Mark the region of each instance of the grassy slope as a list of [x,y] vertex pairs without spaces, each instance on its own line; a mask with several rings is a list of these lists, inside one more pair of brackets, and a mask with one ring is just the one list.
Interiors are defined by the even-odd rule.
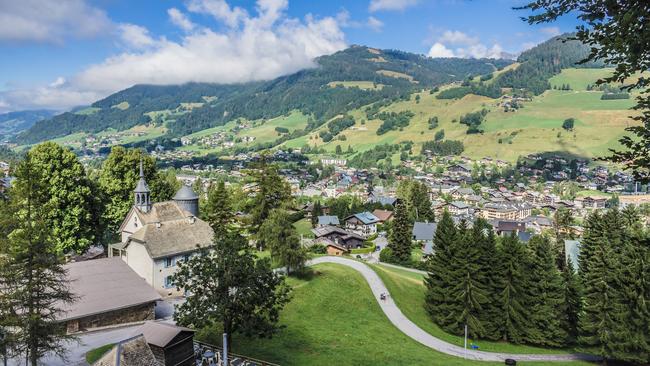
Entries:
[[[422,275],[415,273],[379,265],[372,266],[386,285],[391,295],[404,314],[412,321],[429,333],[450,343],[463,346],[463,337],[449,334],[440,329],[437,325],[432,322],[423,306],[425,295],[425,288]],[[538,347],[511,344],[502,342],[484,341],[476,341],[482,351],[496,352],[519,353],[537,353],[541,354],[552,353],[565,353],[565,350],[551,349],[546,349]]]
[[[288,304],[282,314],[280,323],[287,326],[271,339],[253,340],[238,337],[233,341],[234,352],[286,365],[482,365],[501,365],[501,363],[475,362],[449,356],[433,351],[405,336],[391,324],[380,309],[367,284],[360,274],[349,268],[333,264],[324,264],[313,267],[318,272],[311,280],[288,279],[294,289],[292,301]],[[535,365],[589,365],[586,363],[531,363]],[[204,332],[212,343],[218,343],[221,337],[218,330],[213,332],[212,338]]]
[[[349,112],[357,121],[355,128],[342,132],[347,141],[334,140],[324,144],[318,137],[318,130],[305,137],[287,142],[285,146],[298,147],[308,144],[322,146],[331,153],[339,143],[345,149],[351,144],[356,151],[364,151],[380,144],[411,140],[417,143],[432,140],[436,130],[428,130],[427,121],[432,116],[438,116],[440,122],[438,129],[445,129],[446,139],[458,139],[465,143],[465,155],[476,158],[487,156],[513,161],[519,156],[545,151],[565,151],[573,154],[590,157],[606,154],[608,148],[618,146],[618,140],[624,133],[623,129],[631,123],[628,117],[632,112],[628,110],[633,104],[633,100],[600,101],[601,92],[588,92],[584,90],[564,91],[551,90],[529,102],[518,112],[504,112],[497,105],[497,100],[479,96],[469,95],[459,100],[438,100],[427,91],[420,93],[420,103],[416,103],[414,97],[409,101],[398,102],[386,107],[386,111],[412,110],[415,114],[409,126],[402,131],[392,131],[380,136],[375,133],[381,121],[368,121],[364,126],[359,122],[366,118],[362,108]],[[451,121],[464,114],[487,107],[490,111],[483,125],[485,134],[466,135],[466,126]],[[583,89],[589,81],[605,74],[604,70],[581,70],[569,69],[554,78],[553,83],[561,84],[584,85]],[[577,119],[575,132],[567,132],[561,129],[563,120],[570,117]],[[498,139],[503,139],[506,143],[499,144]]]
[[114,344],[109,344],[93,349],[86,353],[86,359],[87,363],[92,365],[94,363],[100,359],[103,355],[113,348]]

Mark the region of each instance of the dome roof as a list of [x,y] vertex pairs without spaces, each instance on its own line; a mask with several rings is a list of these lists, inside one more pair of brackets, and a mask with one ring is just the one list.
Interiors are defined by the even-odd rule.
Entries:
[[198,200],[198,196],[190,187],[186,185],[182,185],[182,187],[178,190],[173,198],[173,200]]

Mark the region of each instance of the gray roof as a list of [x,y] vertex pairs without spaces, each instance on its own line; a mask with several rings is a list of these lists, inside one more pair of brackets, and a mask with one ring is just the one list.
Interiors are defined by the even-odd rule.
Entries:
[[184,210],[174,201],[154,203],[151,211],[147,213],[135,210],[144,223],[143,227],[131,235],[129,243],[133,241],[143,244],[152,258],[156,259],[195,251],[199,247],[203,248],[213,245],[213,231],[209,224]]
[[326,236],[333,233],[337,233],[343,237],[350,238],[355,238],[363,241],[366,239],[361,236],[338,227],[328,225],[326,226],[318,227],[311,230],[317,239],[318,238]]
[[339,219],[337,216],[328,216],[324,215],[326,216],[318,216],[318,224],[321,225],[338,225],[340,224]]
[[138,182],[136,187],[134,191],[136,193],[146,193],[150,192],[148,185],[143,177],[141,177]]
[[79,297],[73,304],[63,304],[62,308],[65,312],[58,320],[70,320],[153,302],[161,299],[160,295],[137,274],[119,257],[113,257],[66,264],[64,268],[68,271],[68,278],[70,282],[70,291]]
[[433,223],[415,222],[412,231],[412,233],[414,240],[433,240],[434,235],[437,228],[437,224]]
[[190,329],[166,323],[147,321],[138,331],[144,335],[148,344],[163,348],[167,346],[171,342],[181,333],[187,333],[187,337],[194,333],[194,331]]
[[197,194],[192,190],[192,188],[186,185],[182,185],[182,187],[178,190],[173,198],[173,200],[198,200],[199,198]]
[[93,364],[93,366],[160,366],[146,340],[143,335],[140,335],[124,340],[118,343],[109,351]]

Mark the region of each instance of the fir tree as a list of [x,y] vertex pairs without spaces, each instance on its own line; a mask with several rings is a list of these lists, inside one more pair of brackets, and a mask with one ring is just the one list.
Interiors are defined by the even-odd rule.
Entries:
[[564,314],[564,322],[563,329],[567,330],[568,338],[568,343],[574,343],[577,341],[578,333],[578,322],[582,307],[582,293],[581,284],[573,266],[572,262],[570,259],[566,264],[562,271],[562,275],[564,292],[563,308]]
[[223,237],[229,229],[232,223],[233,216],[233,212],[229,194],[223,181],[219,181],[216,186],[210,187],[207,201],[203,215],[206,221],[212,228],[215,234],[215,237]]
[[515,343],[523,343],[525,339],[526,331],[528,324],[526,305],[527,301],[526,287],[527,287],[525,271],[526,252],[523,246],[514,233],[502,240],[499,252],[499,263],[498,267],[499,287],[500,289],[498,294],[500,299],[499,303],[502,313],[502,319],[500,331],[503,340]]
[[483,285],[484,281],[484,275],[479,264],[481,255],[479,247],[474,242],[474,238],[481,240],[483,228],[477,227],[473,230],[468,230],[465,221],[461,221],[458,228],[456,239],[451,247],[451,254],[450,273],[454,280],[450,293],[450,311],[443,326],[447,331],[457,334],[462,334],[467,324],[469,336],[477,338],[484,337],[486,333],[486,328],[483,319],[486,305],[489,301],[486,289]]
[[528,342],[539,345],[556,347],[564,345],[567,339],[567,333],[563,326],[563,313],[562,309],[564,294],[561,275],[556,265],[556,259],[549,239],[544,236],[534,236],[529,243],[530,251],[530,262],[528,286],[529,304],[529,324],[527,338]]
[[553,217],[553,227],[555,239],[555,246],[554,250],[557,260],[557,267],[562,270],[565,265],[565,239],[574,239],[573,231],[571,227],[574,223],[574,219],[571,211],[565,208],[559,208],[555,213]]
[[445,210],[437,226],[433,243],[434,249],[433,255],[429,258],[427,263],[429,272],[425,282],[427,289],[425,300],[425,307],[435,324],[442,325],[446,314],[449,312],[450,290],[455,280],[452,276],[450,265],[452,252],[452,247],[455,243],[457,234],[456,228],[449,212]]
[[424,222],[434,222],[434,214],[429,196],[429,191],[426,184],[419,182],[413,182],[410,189],[409,200],[413,211],[412,216],[415,221]]
[[498,262],[499,261],[494,231],[491,225],[483,218],[478,218],[474,223],[471,235],[471,243],[478,252],[479,256],[477,261],[480,286],[485,292],[488,301],[484,304],[480,315],[480,319],[485,329],[484,337],[490,339],[499,339],[500,335],[499,330],[503,315],[500,305],[500,298],[499,293],[500,287],[499,283]]
[[322,207],[320,201],[316,201],[313,205],[311,215],[311,223],[312,227],[316,227],[316,226],[318,222],[318,217],[323,215],[323,212]]
[[412,225],[408,217],[405,204],[400,201],[398,201],[395,208],[394,219],[391,228],[388,246],[391,250],[393,262],[404,264],[410,262],[412,245],[411,235],[412,231]]
[[4,260],[0,269],[0,287],[2,294],[2,308],[11,310],[2,317],[0,327],[10,330],[11,345],[15,353],[26,355],[26,360],[33,366],[37,366],[39,360],[50,352],[64,357],[67,350],[65,341],[71,339],[66,334],[65,326],[57,320],[64,314],[64,307],[75,301],[76,297],[69,290],[66,272],[57,253],[56,243],[52,239],[52,229],[48,223],[48,213],[56,207],[51,201],[44,173],[37,164],[33,163],[31,154],[27,154],[16,170],[17,179],[10,192],[10,203],[14,222],[10,225],[13,229],[0,248],[0,256]]

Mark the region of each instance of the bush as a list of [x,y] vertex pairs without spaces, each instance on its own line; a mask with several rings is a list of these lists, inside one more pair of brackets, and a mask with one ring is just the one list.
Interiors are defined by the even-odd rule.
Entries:
[[382,249],[379,255],[379,260],[382,262],[391,263],[393,260],[393,254],[391,249],[389,248],[386,248]]
[[309,251],[315,254],[326,254],[327,250],[326,246],[322,244],[313,244],[309,249]]
[[354,249],[350,251],[352,255],[359,254],[368,254],[374,252],[376,249],[376,245],[373,243],[365,242],[364,245],[370,245],[362,248]]

